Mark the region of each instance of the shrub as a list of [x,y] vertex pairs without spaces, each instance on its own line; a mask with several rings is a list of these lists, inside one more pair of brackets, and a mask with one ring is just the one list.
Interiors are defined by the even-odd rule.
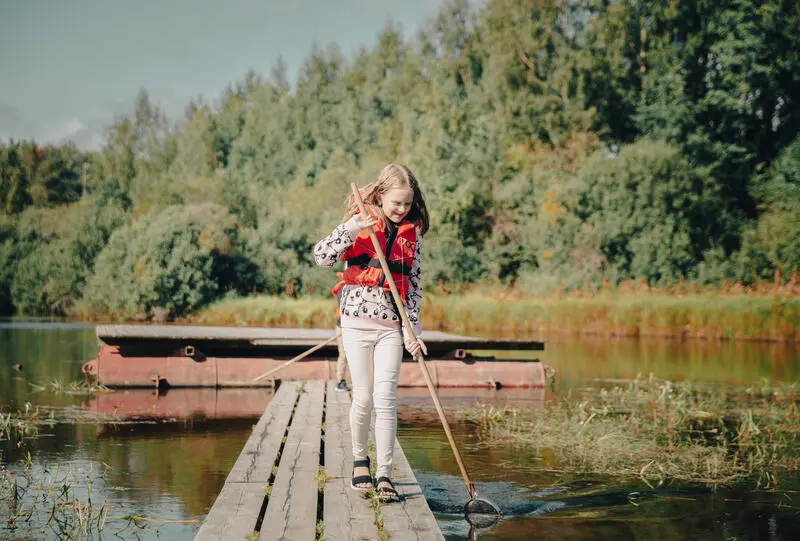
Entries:
[[[167,309],[172,315],[181,316],[210,302],[229,289],[246,289],[249,285],[244,281],[257,281],[258,277],[252,272],[252,265],[237,252],[237,231],[235,219],[224,207],[210,203],[188,206],[171,206],[156,214],[147,215],[138,221],[115,232],[105,249],[100,253],[84,299],[89,309],[111,314],[131,314],[138,311],[148,313],[154,308]],[[246,270],[241,277],[235,275],[242,269]]]
[[714,191],[711,180],[703,170],[693,167],[679,149],[661,141],[642,140],[622,148],[615,158],[598,152],[590,159],[580,176],[581,182],[574,212],[582,219],[584,228],[595,233],[601,241],[600,249],[608,262],[605,276],[613,281],[642,278],[652,283],[679,279],[693,274],[704,250],[713,245],[714,209],[721,204]]
[[112,231],[121,225],[126,219],[125,212],[119,204],[102,198],[91,196],[71,205],[64,205],[49,210],[30,208],[21,213],[15,242],[5,248],[17,256],[17,263],[10,271],[10,302],[16,310],[24,312],[65,314],[81,295],[87,278],[92,272],[96,257],[106,244]]

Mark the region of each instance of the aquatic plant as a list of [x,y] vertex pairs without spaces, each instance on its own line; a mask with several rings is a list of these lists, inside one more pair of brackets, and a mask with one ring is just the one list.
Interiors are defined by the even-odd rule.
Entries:
[[53,393],[74,394],[90,394],[100,392],[113,392],[113,389],[107,387],[92,380],[75,380],[67,382],[57,379],[50,379],[44,384],[40,384],[30,383],[31,387],[36,391],[48,391]]
[[765,383],[740,388],[705,385],[686,381],[676,382],[660,380],[652,375],[647,378],[638,378],[625,384],[572,391],[558,403],[539,411],[528,411],[484,405],[463,409],[460,414],[476,425],[482,445],[520,445],[532,448],[543,456],[536,469],[639,477],[651,485],[673,480],[715,485],[731,483],[744,478],[754,478],[762,485],[775,483],[774,471],[797,470],[800,465],[798,385],[769,385]]
[[34,408],[29,402],[24,403],[24,410],[19,410],[4,414],[0,411],[0,440],[11,440],[19,447],[22,443],[23,438],[38,436],[39,412],[39,407]]
[[101,471],[72,464],[49,464],[35,463],[28,452],[18,468],[12,469],[0,465],[0,516],[4,517],[0,525],[0,538],[29,538],[90,539],[101,538],[105,532],[120,537],[124,534],[131,534],[138,538],[139,532],[148,529],[150,524],[185,523],[197,524],[199,520],[170,520],[129,514],[125,514],[122,505],[96,502],[93,492],[99,478],[103,480],[108,470],[107,466]]
[[53,536],[63,539],[84,539],[99,536],[109,520],[110,504],[93,504],[90,477],[78,474],[72,466],[63,468],[59,465],[35,469],[29,452],[20,470],[11,471],[4,468],[0,474],[0,509],[6,520],[0,526],[0,535],[11,534],[42,535]]

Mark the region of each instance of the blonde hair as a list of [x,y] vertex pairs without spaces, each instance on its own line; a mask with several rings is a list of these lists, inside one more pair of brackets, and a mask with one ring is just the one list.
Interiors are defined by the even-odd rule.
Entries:
[[[376,179],[359,190],[364,203],[372,206],[373,210],[386,227],[394,227],[393,223],[384,215],[379,203],[380,198],[391,189],[402,187],[410,188],[413,193],[413,200],[408,214],[404,220],[417,224],[421,236],[425,234],[429,227],[429,217],[423,196],[415,176],[407,166],[399,164],[389,164],[382,169]],[[346,212],[343,220],[349,219],[359,211],[354,195],[350,194],[345,202]]]

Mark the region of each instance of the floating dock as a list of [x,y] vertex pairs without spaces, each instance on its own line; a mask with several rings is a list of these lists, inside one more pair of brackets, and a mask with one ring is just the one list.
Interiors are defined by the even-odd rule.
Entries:
[[395,442],[393,479],[402,501],[373,507],[371,501],[349,487],[353,462],[348,417],[350,393],[336,392],[332,381],[290,381],[282,383],[253,430],[197,535],[196,540],[242,539],[312,541],[320,534],[326,541],[391,539],[395,541],[445,541],[399,444]]
[[[275,387],[276,381],[323,380],[333,379],[338,351],[335,342],[323,347],[310,356],[279,371],[269,378],[256,379],[261,375],[280,366],[290,359],[333,337],[334,329],[259,328],[158,325],[106,325],[95,327],[100,347],[96,358],[84,364],[83,373],[96,378],[99,384],[115,387]],[[544,344],[538,341],[485,339],[428,330],[423,336],[428,349],[428,367],[436,387],[507,387],[544,388],[546,378],[544,366],[536,358],[522,359],[506,359],[495,356],[500,352],[519,351],[536,352],[544,349]],[[426,387],[425,382],[416,361],[407,356],[402,364],[398,385],[402,387]]]

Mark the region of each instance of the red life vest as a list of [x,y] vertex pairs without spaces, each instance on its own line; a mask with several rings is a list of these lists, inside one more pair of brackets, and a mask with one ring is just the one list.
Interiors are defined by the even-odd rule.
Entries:
[[[334,287],[332,291],[335,296],[345,284],[352,285],[364,285],[381,287],[388,292],[390,288],[384,277],[380,262],[377,257],[367,229],[364,229],[357,235],[353,245],[342,253],[341,259],[347,262],[342,278]],[[412,265],[417,242],[416,233],[416,225],[409,222],[402,222],[396,229],[394,237],[388,252],[386,247],[387,241],[387,229],[382,220],[378,219],[377,223],[373,226],[401,298],[405,302],[408,289],[408,278]]]

